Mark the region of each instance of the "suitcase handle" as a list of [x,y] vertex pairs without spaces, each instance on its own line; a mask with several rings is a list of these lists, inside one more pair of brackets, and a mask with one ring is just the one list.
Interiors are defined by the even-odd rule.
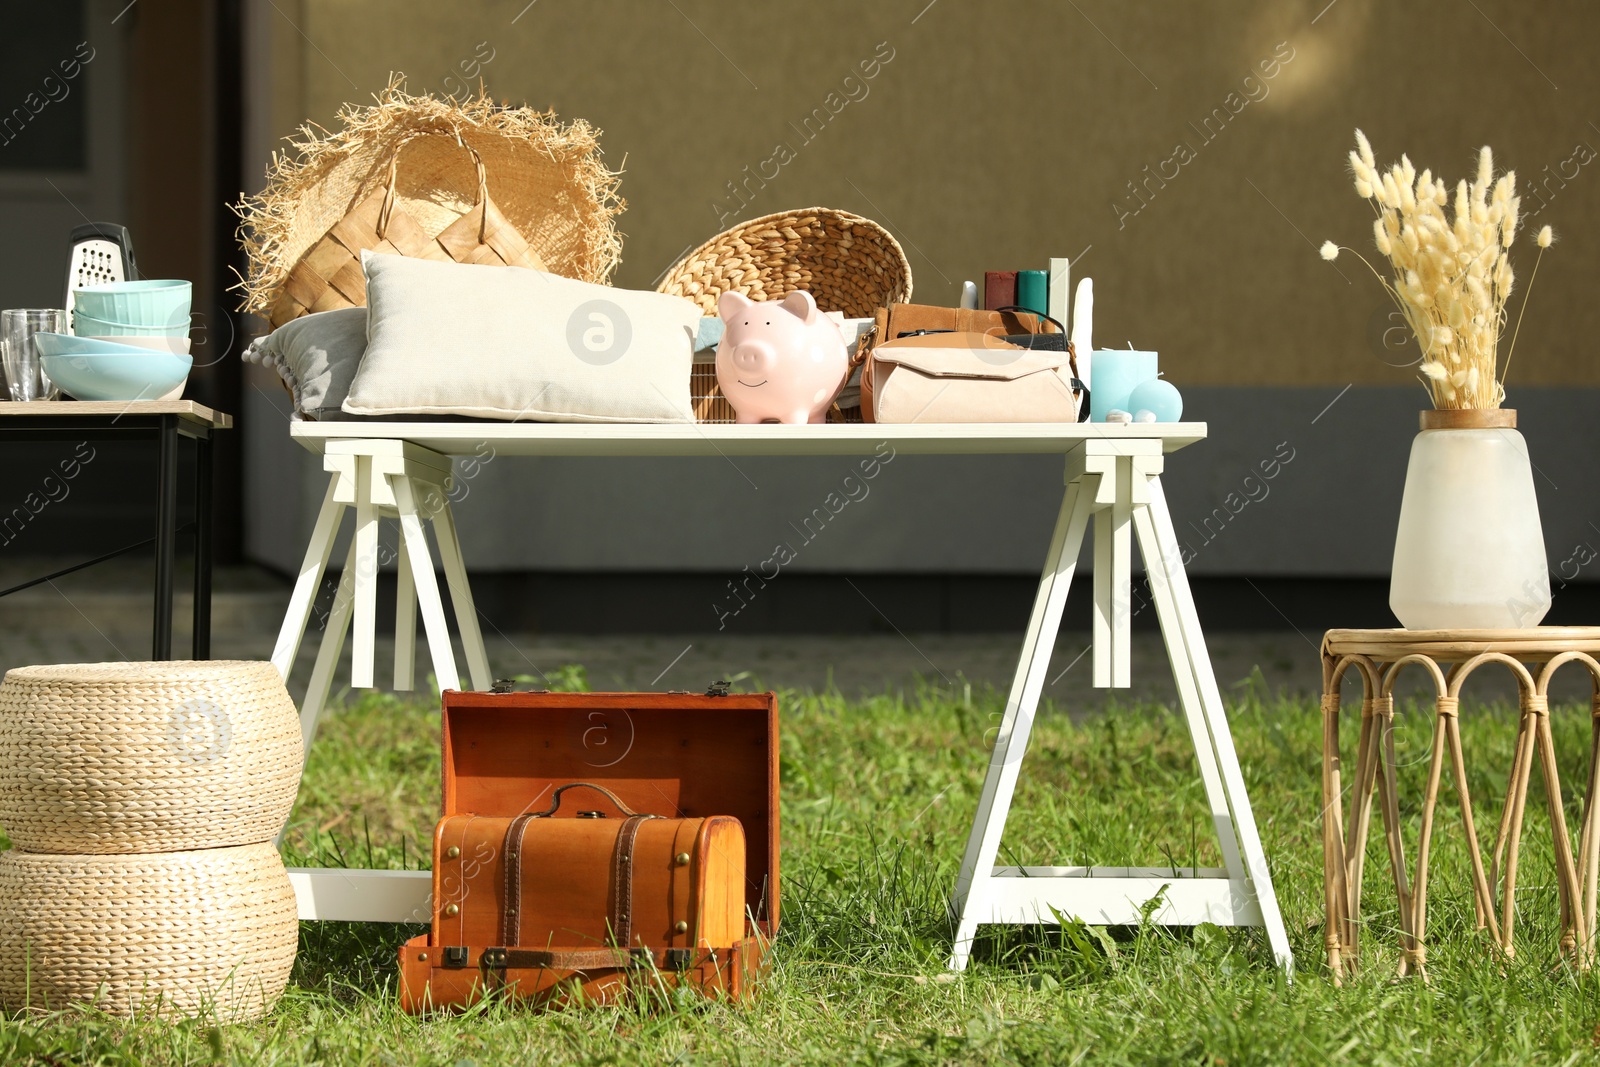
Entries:
[[[544,811],[530,814],[530,818],[543,818],[553,816],[559,808],[562,794],[569,789],[582,787],[594,790],[604,795],[624,815],[630,817],[641,817],[639,813],[635,812],[610,790],[600,785],[584,782],[576,782],[558,787],[554,790],[550,807]],[[658,818],[653,815],[644,815],[645,818]]]

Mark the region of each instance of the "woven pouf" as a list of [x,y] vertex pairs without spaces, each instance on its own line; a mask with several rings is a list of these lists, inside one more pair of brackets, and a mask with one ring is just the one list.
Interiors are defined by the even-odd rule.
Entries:
[[266,844],[144,855],[38,855],[15,850],[0,853],[0,1009],[60,1008],[73,1001],[89,1001],[114,1014],[152,1011],[167,1015],[209,1015],[234,1021],[258,1017],[270,1009],[287,984],[297,948],[298,925],[295,894],[274,845]]
[[275,667],[264,661],[167,661],[33,666],[9,670],[0,684],[0,826],[20,850],[37,853],[97,854],[169,852],[270,841],[286,822],[296,795],[302,763],[301,735],[296,710]]

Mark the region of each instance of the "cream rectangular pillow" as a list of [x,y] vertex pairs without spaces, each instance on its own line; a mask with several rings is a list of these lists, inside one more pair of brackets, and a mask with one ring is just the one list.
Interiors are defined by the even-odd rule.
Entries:
[[368,347],[342,410],[354,415],[457,415],[506,420],[597,422],[694,422],[689,389],[694,340],[701,315],[697,305],[681,297],[595,285],[521,267],[445,263],[363,251],[368,303]]

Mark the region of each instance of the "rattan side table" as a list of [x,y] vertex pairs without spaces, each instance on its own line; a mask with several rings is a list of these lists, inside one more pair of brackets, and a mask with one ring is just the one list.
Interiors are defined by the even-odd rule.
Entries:
[[[1562,923],[1561,951],[1583,970],[1593,963],[1600,850],[1600,823],[1594,813],[1600,737],[1600,627],[1541,627],[1518,630],[1331,630],[1323,640],[1323,818],[1326,937],[1329,965],[1336,982],[1358,962],[1361,885],[1375,792],[1378,800],[1399,907],[1402,957],[1399,973],[1426,976],[1426,910],[1429,856],[1439,792],[1447,754],[1468,840],[1478,925],[1507,957],[1514,953],[1515,887],[1525,803],[1536,753],[1548,794]],[[1473,817],[1457,717],[1462,686],[1479,667],[1489,663],[1503,664],[1517,680],[1521,709],[1515,751],[1491,860],[1486,868]],[[1415,866],[1409,875],[1400,830],[1393,734],[1393,685],[1400,670],[1412,664],[1429,673],[1436,689],[1435,728]],[[1594,687],[1590,770],[1576,856],[1566,826],[1548,711],[1548,685],[1555,671],[1574,661],[1589,671]],[[1361,723],[1347,821],[1344,814],[1339,741],[1340,682],[1353,667],[1362,679]],[[1494,890],[1498,889],[1502,906],[1496,912]]]

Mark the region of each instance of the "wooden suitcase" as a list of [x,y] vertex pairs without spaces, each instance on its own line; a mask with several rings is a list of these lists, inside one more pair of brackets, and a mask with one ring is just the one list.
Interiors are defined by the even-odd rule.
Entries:
[[400,953],[401,1003],[408,1012],[467,1006],[490,992],[535,1001],[610,1000],[627,990],[689,986],[711,994],[741,998],[762,966],[778,919],[777,746],[776,702],[773,695],[470,693],[448,691],[443,695],[444,813],[435,835],[433,930],[403,946]]

